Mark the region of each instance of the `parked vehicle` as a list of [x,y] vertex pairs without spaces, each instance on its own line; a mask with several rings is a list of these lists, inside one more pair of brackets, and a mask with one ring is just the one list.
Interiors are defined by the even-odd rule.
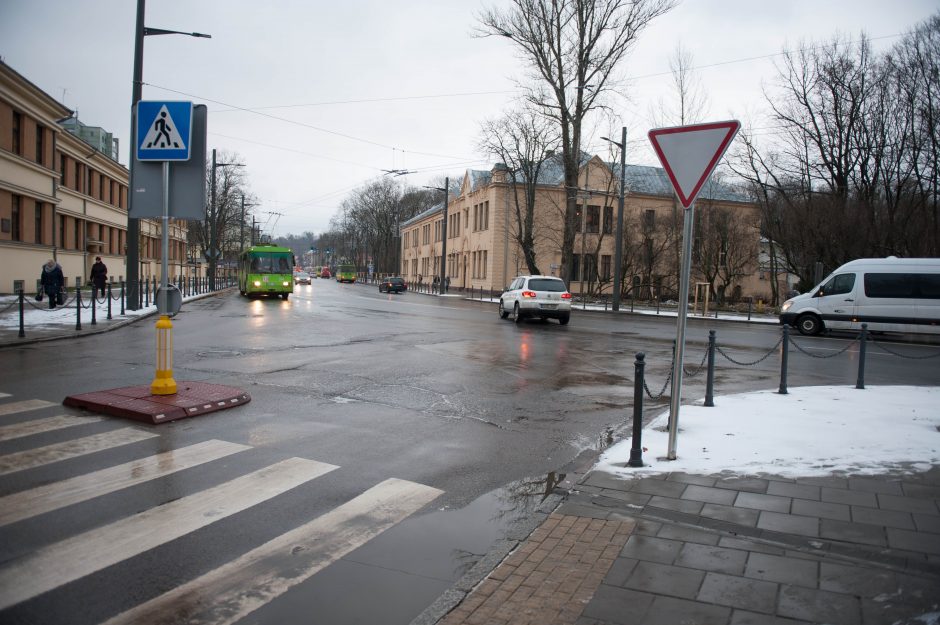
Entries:
[[294,266],[294,255],[291,249],[268,244],[259,244],[251,247],[240,255],[237,272],[238,284],[240,292],[243,296],[253,297],[257,295],[270,295],[279,296],[286,300],[293,291],[292,267]]
[[515,322],[520,323],[524,318],[556,319],[564,326],[570,321],[571,297],[563,280],[554,276],[526,275],[516,277],[500,297],[498,310],[501,320],[509,317],[510,311]]
[[324,278],[328,279],[331,278],[331,273],[329,268],[325,266],[321,270],[320,274],[320,278]]
[[407,291],[407,285],[404,279],[400,277],[389,277],[378,284],[379,292],[400,293]]
[[870,331],[940,334],[940,258],[906,259],[890,257],[881,259],[859,259],[841,266],[810,292],[788,299],[781,307],[780,323],[795,326],[803,335],[814,335],[827,330],[861,330],[861,324],[866,323]]

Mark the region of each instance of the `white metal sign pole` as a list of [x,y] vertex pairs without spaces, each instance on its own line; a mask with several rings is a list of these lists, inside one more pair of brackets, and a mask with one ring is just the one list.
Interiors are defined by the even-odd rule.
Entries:
[[692,239],[694,220],[694,201],[685,211],[684,218],[683,241],[683,251],[680,282],[680,289],[678,307],[677,334],[673,368],[671,395],[667,460],[675,460],[677,456],[676,451],[679,414],[681,402],[685,334],[687,315],[692,251]]
[[169,221],[169,161],[163,161],[163,200],[162,223],[162,247],[161,270],[161,286],[158,301],[158,312],[163,315],[169,314],[168,297],[168,265],[169,243],[168,229]]

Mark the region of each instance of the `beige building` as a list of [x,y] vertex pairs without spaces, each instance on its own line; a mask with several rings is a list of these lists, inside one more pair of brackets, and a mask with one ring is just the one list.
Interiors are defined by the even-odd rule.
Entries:
[[[451,289],[501,290],[515,276],[529,272],[518,238],[524,193],[521,183],[514,193],[507,168],[498,165],[489,171],[466,171],[458,193],[448,198],[447,269]],[[732,299],[743,297],[766,298],[771,291],[758,267],[758,208],[746,197],[714,181],[703,190],[696,204],[696,234],[691,293],[704,299],[706,289]],[[623,260],[624,290],[640,298],[675,297],[683,213],[662,168],[630,165],[626,169]],[[594,297],[609,297],[613,287],[615,231],[620,167],[585,154],[579,185],[579,214],[568,290]],[[564,177],[559,156],[547,158],[539,173],[533,222],[535,260],[541,274],[561,275],[563,228],[565,209]],[[443,213],[440,205],[402,223],[402,275],[411,282],[427,283],[440,272]]]
[[[13,293],[20,283],[28,292],[34,290],[44,262],[52,257],[61,265],[69,286],[87,283],[95,256],[101,256],[114,282],[126,276],[125,261],[129,170],[112,158],[114,148],[106,141],[93,145],[65,130],[61,122],[72,117],[72,112],[4,63],[0,62],[0,293]],[[160,224],[154,220],[141,220],[140,277],[160,276]],[[170,233],[170,275],[189,275],[194,267],[186,258],[186,221],[173,221]],[[67,125],[76,132],[85,127],[72,118]]]

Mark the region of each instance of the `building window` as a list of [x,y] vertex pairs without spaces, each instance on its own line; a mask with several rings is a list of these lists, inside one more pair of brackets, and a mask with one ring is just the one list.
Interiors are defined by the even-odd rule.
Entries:
[[11,224],[12,228],[11,233],[11,237],[13,241],[20,241],[22,232],[21,229],[21,216],[20,212],[21,198],[17,195],[12,195],[11,216]]
[[601,255],[601,266],[600,279],[606,281],[611,280],[611,255]]
[[62,215],[59,215],[59,230],[58,243],[60,247],[64,247],[66,239],[65,235],[66,217]]
[[[485,201],[483,205],[483,225],[482,230],[488,230],[489,226],[488,220],[489,218],[489,202]],[[485,278],[485,272],[484,275]]]
[[39,244],[43,244],[43,204],[37,201],[35,204],[35,243]]
[[82,249],[81,238],[82,226],[82,222],[75,220],[75,230],[74,245],[73,249],[80,250]]
[[587,233],[598,233],[600,228],[600,207],[595,205],[590,205],[587,207],[586,230]]
[[14,110],[12,121],[12,152],[21,156],[22,148],[21,140],[22,136],[22,115]]
[[37,123],[36,128],[36,154],[35,159],[38,164],[43,165],[45,164],[44,159],[44,140],[45,130],[43,126]]
[[613,206],[604,206],[603,223],[603,234],[612,234]]
[[643,222],[643,227],[646,232],[651,232],[655,227],[655,210],[649,209],[644,211]]
[[569,278],[569,283],[575,281],[579,281],[581,278],[581,254],[572,254],[572,265],[571,275]]
[[[487,276],[487,265],[488,251],[482,251],[481,274],[481,278],[485,279]],[[488,211],[488,205],[487,208]]]

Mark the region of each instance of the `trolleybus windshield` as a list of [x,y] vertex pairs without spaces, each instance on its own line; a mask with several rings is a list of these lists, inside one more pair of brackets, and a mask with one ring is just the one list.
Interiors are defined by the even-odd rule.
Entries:
[[253,253],[251,257],[250,272],[262,274],[266,273],[271,274],[286,274],[292,272],[292,268],[290,254],[284,253]]

